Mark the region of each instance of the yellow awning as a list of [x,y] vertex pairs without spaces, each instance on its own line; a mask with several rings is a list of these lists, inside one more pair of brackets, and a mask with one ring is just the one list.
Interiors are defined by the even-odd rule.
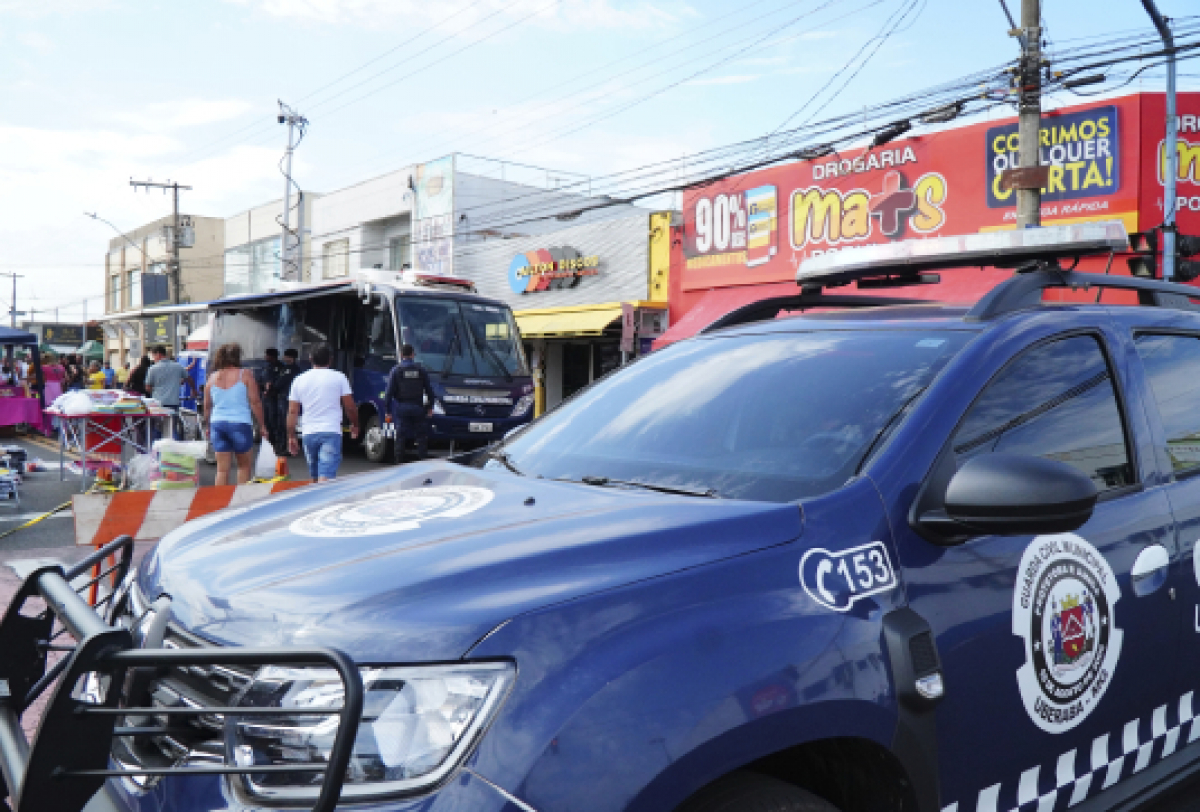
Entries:
[[[515,311],[513,315],[523,338],[559,338],[593,336],[602,335],[606,329],[622,316],[621,302],[605,304],[521,311]],[[665,308],[665,303],[632,302],[637,307]]]

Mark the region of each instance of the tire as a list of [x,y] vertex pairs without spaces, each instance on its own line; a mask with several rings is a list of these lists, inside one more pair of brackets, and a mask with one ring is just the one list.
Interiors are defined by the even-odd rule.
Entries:
[[837,807],[810,792],[778,779],[746,771],[738,771],[722,778],[702,789],[680,807],[677,812],[838,812]]
[[380,419],[377,414],[372,414],[364,421],[361,436],[361,444],[364,455],[368,461],[375,463],[382,463],[389,460],[392,441],[383,436]]

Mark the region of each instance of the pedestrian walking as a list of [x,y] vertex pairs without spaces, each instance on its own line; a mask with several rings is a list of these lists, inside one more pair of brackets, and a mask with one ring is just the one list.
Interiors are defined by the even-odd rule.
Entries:
[[145,374],[145,389],[148,395],[157,401],[167,411],[171,414],[170,420],[171,424],[170,436],[175,437],[175,425],[178,420],[182,385],[187,376],[184,367],[169,357],[165,346],[160,345],[151,349],[155,362]]
[[264,400],[264,408],[275,410],[275,425],[278,429],[278,434],[270,437],[278,456],[291,456],[287,440],[287,418],[291,386],[302,371],[298,365],[298,351],[292,347],[284,350],[282,369],[272,388],[272,397],[269,403]]
[[66,389],[71,390],[81,389],[84,385],[82,369],[73,354],[67,354],[64,358],[65,383]]
[[103,371],[105,378],[105,388],[112,388],[115,380],[115,372],[112,367],[110,362],[105,362],[103,366]]
[[131,373],[130,364],[127,360],[122,367],[116,371],[116,380],[119,387],[124,388],[127,386]]
[[204,393],[204,414],[208,417],[209,437],[217,459],[216,486],[229,484],[230,467],[236,459],[238,485],[249,481],[252,471],[251,454],[254,444],[254,424],[264,425],[261,399],[257,383],[252,374],[241,366],[241,348],[239,344],[231,343],[220,346],[213,359],[213,369],[209,374]]
[[396,429],[394,444],[395,463],[403,463],[405,446],[409,438],[416,441],[416,460],[422,460],[426,457],[428,438],[428,423],[436,397],[426,368],[415,360],[415,351],[412,345],[404,344],[401,348],[401,361],[390,373],[384,398]]
[[299,453],[300,443],[297,437],[297,423],[303,414],[303,446],[311,477],[314,482],[326,481],[335,478],[342,456],[342,415],[350,424],[351,438],[357,438],[359,432],[358,417],[349,381],[343,373],[330,369],[332,354],[328,346],[320,345],[312,352],[311,360],[313,368],[297,376],[291,386],[287,422],[289,449],[292,453]]
[[152,365],[149,357],[142,357],[139,362],[136,368],[134,368],[130,375],[127,387],[128,391],[144,397],[147,393],[146,386],[146,377]]

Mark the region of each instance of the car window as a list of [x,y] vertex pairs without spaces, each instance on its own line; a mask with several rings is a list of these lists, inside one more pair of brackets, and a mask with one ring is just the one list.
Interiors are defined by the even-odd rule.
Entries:
[[714,493],[727,498],[787,501],[828,492],[846,483],[876,440],[974,334],[950,331],[831,331],[741,336],[683,342],[652,354],[598,382],[516,436],[504,447],[509,459],[525,475],[567,479],[606,478]]
[[1200,466],[1200,347],[1200,337],[1169,335],[1141,335],[1136,338],[1136,346],[1147,374],[1162,423],[1166,439],[1166,449],[1175,471],[1182,471]]
[[1090,476],[1101,492],[1130,485],[1135,481],[1111,370],[1095,336],[1079,335],[1050,342],[1029,350],[1012,362],[991,382],[965,415],[951,443],[959,465],[979,454],[997,452],[1034,455],[1067,463]]

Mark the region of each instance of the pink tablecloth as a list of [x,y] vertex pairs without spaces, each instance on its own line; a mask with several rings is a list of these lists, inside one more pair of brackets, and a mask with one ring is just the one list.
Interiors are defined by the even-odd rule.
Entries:
[[20,423],[26,423],[40,426],[42,422],[42,415],[39,401],[35,398],[13,397],[0,397],[0,426],[16,425]]

